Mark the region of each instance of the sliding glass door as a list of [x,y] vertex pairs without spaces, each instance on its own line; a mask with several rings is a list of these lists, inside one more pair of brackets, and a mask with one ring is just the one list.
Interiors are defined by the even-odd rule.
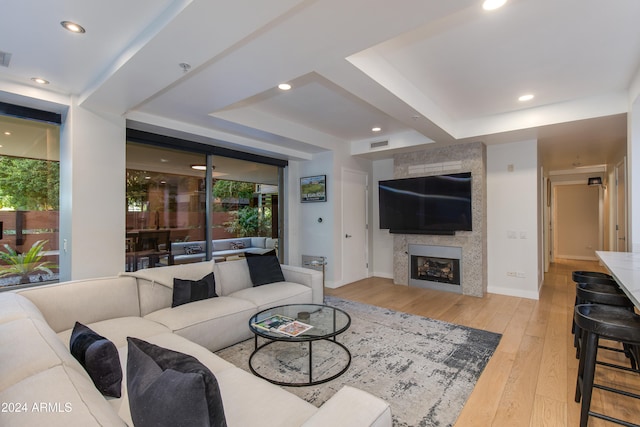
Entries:
[[127,142],[126,199],[126,250],[125,270],[130,271],[157,266],[197,262],[213,258],[219,262],[240,257],[251,243],[264,249],[278,249],[278,200],[280,167],[253,161],[212,154],[162,147],[136,142]]

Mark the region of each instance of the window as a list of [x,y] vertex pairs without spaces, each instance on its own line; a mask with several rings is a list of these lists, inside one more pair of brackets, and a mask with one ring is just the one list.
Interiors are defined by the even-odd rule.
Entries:
[[[190,263],[214,258],[218,261],[224,261],[230,256],[243,256],[243,248],[237,248],[237,242],[229,240],[248,237],[265,237],[255,241],[278,249],[278,199],[280,167],[259,162],[212,154],[210,146],[205,146],[201,152],[128,140],[127,144],[126,197],[126,233],[125,240],[126,251],[125,270],[130,271],[163,265]],[[207,160],[212,169],[207,173]]]
[[213,173],[213,202],[212,217],[213,239],[219,239],[241,237],[259,237],[278,238],[278,167],[218,156],[214,156],[215,166]]
[[0,115],[0,289],[58,281],[59,237],[59,151],[60,139],[59,126],[55,124]]

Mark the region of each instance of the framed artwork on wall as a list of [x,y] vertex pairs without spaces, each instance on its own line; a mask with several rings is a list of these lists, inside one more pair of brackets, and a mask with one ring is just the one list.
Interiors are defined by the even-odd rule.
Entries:
[[326,202],[326,175],[318,175],[314,176],[304,177],[300,178],[300,186],[301,202]]

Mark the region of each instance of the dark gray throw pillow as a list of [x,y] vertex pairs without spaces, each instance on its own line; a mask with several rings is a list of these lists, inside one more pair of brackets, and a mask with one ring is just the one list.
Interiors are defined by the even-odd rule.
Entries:
[[172,305],[174,307],[188,303],[218,296],[215,290],[215,279],[213,272],[197,281],[174,278]]
[[226,427],[226,421],[218,384],[216,379],[209,369],[192,356],[160,347],[139,339],[128,337],[127,384],[130,410],[135,427],[152,427],[197,426]]
[[111,341],[98,334],[83,324],[76,322],[70,338],[70,352],[79,362],[87,372],[97,388],[103,395],[117,398],[121,397],[122,370],[117,349]]
[[246,253],[245,255],[248,266],[251,279],[254,287],[281,281],[285,281],[280,264],[274,250],[263,254]]

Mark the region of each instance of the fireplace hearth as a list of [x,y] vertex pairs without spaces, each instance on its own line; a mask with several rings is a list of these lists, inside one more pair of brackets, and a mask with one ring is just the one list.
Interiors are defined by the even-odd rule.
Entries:
[[423,288],[427,288],[462,293],[461,283],[461,273],[460,264],[462,256],[462,249],[458,247],[437,246],[427,245],[415,245],[411,244],[409,247],[409,285]]

